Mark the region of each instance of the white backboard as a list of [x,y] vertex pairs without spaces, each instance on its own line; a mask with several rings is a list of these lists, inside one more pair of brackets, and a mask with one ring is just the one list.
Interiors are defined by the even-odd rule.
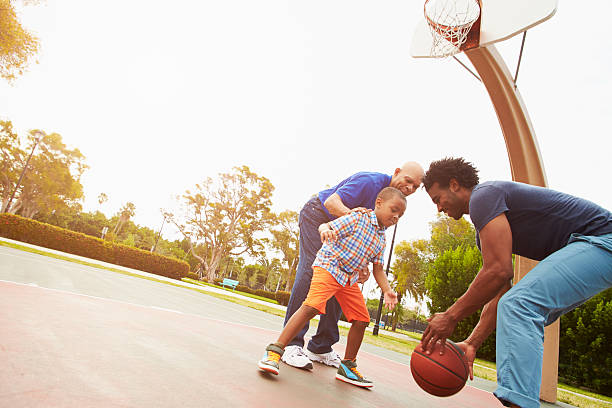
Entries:
[[[558,0],[482,0],[480,38],[480,47],[485,46],[508,39],[529,29],[551,18],[556,12]],[[416,29],[411,44],[411,55],[416,58],[431,58],[432,36],[423,16]]]

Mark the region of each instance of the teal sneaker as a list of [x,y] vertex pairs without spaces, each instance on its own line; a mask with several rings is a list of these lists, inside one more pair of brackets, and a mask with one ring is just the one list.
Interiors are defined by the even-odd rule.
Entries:
[[373,387],[373,382],[367,379],[361,375],[357,369],[356,361],[348,360],[342,360],[339,367],[335,378],[341,381],[343,381],[359,387],[368,388]]
[[277,375],[279,374],[279,361],[283,354],[284,350],[275,344],[271,344],[266,347],[264,355],[258,364],[259,369]]

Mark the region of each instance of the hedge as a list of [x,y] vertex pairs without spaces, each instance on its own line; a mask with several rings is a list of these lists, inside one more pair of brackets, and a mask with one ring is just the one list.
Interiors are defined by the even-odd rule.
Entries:
[[3,213],[0,217],[0,236],[19,241],[110,263],[175,279],[180,279],[189,273],[189,265],[185,262],[121,244],[113,243],[84,234],[68,230],[15,215]]
[[561,317],[561,328],[559,366],[559,378],[571,384],[588,389],[612,397],[612,289],[609,289],[595,296],[578,308]]

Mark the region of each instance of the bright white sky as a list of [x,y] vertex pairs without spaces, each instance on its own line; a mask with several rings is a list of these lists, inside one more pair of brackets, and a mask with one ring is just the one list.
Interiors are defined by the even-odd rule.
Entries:
[[[422,15],[422,1],[315,0],[306,2],[282,0],[116,1],[49,0],[44,4],[23,9],[23,23],[41,38],[40,62],[12,86],[0,82],[0,118],[11,120],[21,135],[33,127],[61,134],[67,146],[81,149],[90,168],[83,177],[86,211],[98,210],[97,195],[104,191],[111,199],[101,209],[111,216],[128,200],[136,204],[135,222],[158,230],[162,218],[158,209],[173,206],[173,197],[207,178],[241,164],[270,179],[276,188],[273,198],[275,211],[298,210],[310,195],[360,170],[391,172],[404,161],[416,160],[426,167],[430,162],[448,155],[466,157],[480,169],[481,180],[511,179],[506,149],[496,115],[485,88],[455,61],[412,59],[409,53],[413,32]],[[612,196],[607,168],[611,150],[612,41],[607,25],[588,23],[598,15],[612,15],[612,2],[596,0],[587,7],[580,1],[561,1],[555,17],[529,31],[517,83],[536,131],[550,187],[586,198],[612,210]],[[408,198],[408,210],[398,226],[398,241],[429,237],[428,223],[434,219],[437,211],[423,190]],[[521,36],[497,45],[511,72],[515,71]],[[165,226],[164,236],[171,239],[176,232]]]

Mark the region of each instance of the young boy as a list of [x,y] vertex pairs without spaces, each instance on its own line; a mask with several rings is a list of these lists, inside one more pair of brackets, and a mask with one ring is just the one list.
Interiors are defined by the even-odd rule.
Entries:
[[318,314],[325,314],[325,304],[331,297],[335,296],[348,320],[352,323],[349,331],[345,355],[336,374],[336,379],[361,387],[371,387],[373,383],[362,376],[357,370],[356,357],[370,319],[365,301],[357,284],[359,273],[369,262],[373,262],[373,274],[384,295],[385,305],[392,310],[397,303],[397,295],[391,288],[383,271],[383,257],[385,245],[385,228],[395,225],[406,209],[406,197],[397,189],[388,186],[377,195],[374,212],[354,212],[319,226],[319,230],[323,244],[313,264],[313,278],[306,300],[288,321],[276,342],[268,345],[264,356],[259,362],[258,367],[262,370],[278,375],[279,371],[279,360],[283,354],[285,346],[307,322]]

